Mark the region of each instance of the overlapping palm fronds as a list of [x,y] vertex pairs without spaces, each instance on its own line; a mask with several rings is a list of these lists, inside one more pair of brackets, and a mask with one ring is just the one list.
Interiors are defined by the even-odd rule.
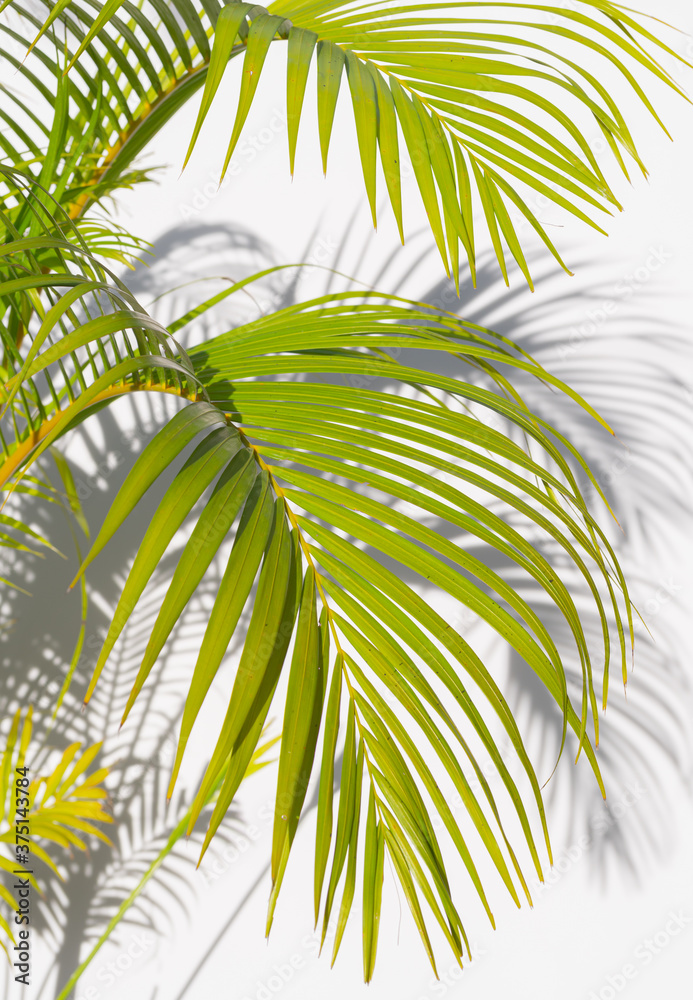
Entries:
[[[583,220],[619,202],[586,138],[580,115],[597,127],[624,173],[626,154],[643,166],[611,88],[589,73],[586,56],[595,57],[652,109],[634,74],[642,70],[675,87],[651,52],[674,54],[625,9],[604,0],[579,0],[577,10],[525,4],[325,4],[320,0],[259,6],[187,0],[94,3],[58,0],[44,21],[22,4],[6,4],[1,46],[31,97],[6,89],[2,213],[5,231],[0,292],[3,367],[0,487],[16,493],[34,463],[78,422],[128,391],[170,391],[186,402],[137,459],[83,562],[79,580],[163,473],[177,469],[137,551],[87,693],[88,701],[120,633],[188,514],[199,511],[157,616],[124,714],[124,722],[181,613],[226,539],[234,540],[191,675],[169,791],[174,785],[190,733],[246,608],[251,611],[225,719],[210,743],[211,759],[190,812],[189,829],[215,793],[204,853],[251,762],[277,690],[285,691],[271,859],[269,929],[311,780],[319,777],[314,902],[324,935],[339,898],[336,958],[361,875],[363,891],[363,962],[366,981],[373,977],[385,860],[388,855],[434,968],[431,916],[460,963],[470,949],[446,859],[454,852],[492,922],[492,892],[481,883],[478,858],[485,856],[516,903],[529,895],[525,867],[540,873],[550,848],[539,782],[502,693],[479,654],[407,577],[435,586],[455,607],[476,614],[532,668],[563,714],[563,733],[588,759],[599,781],[596,669],[606,698],[612,660],[625,680],[634,627],[627,586],[607,536],[580,493],[578,475],[599,487],[572,443],[525,404],[515,376],[547,384],[604,425],[588,404],[511,342],[426,304],[370,293],[338,293],[280,309],[183,352],[172,338],[192,320],[254,279],[242,280],[164,328],[100,259],[127,254],[140,245],[90,221],[90,209],[123,186],[144,179],[134,160],[186,99],[204,88],[191,152],[230,58],[244,53],[241,87],[226,158],[228,162],[250,109],[271,42],[287,39],[289,148],[292,168],[311,60],[316,54],[320,143],[325,164],[341,79],[346,72],[368,199],[374,207],[378,160],[401,232],[400,143],[406,148],[445,268],[457,281],[460,242],[473,275],[476,257],[472,220],[476,204],[505,276],[503,242],[531,281],[509,210],[513,205],[558,255],[519,191],[527,186]],[[549,599],[571,634],[583,675],[579,691],[570,690],[561,651],[533,605],[466,545],[466,538],[509,561]],[[596,655],[565,577],[545,558],[539,539],[553,539],[590,592],[603,643]],[[427,351],[463,362],[463,376],[433,374],[425,365]],[[528,792],[523,795],[497,740],[508,740]],[[336,811],[333,802],[337,750],[344,759]],[[576,46],[584,58],[562,56],[557,41]],[[453,791],[465,807],[462,822],[449,808]],[[521,19],[501,23],[488,13],[499,8]],[[493,794],[487,765],[499,773],[501,792]],[[15,52],[33,46],[25,63]]]
[[[644,74],[679,89],[657,58],[681,59],[627,8],[606,0],[581,0],[571,8],[533,3],[446,2],[399,5],[380,0],[363,4],[281,0],[267,6],[238,2],[221,5],[215,0],[146,0],[141,4],[112,0],[101,7],[95,0],[44,2],[48,16],[43,23],[32,8],[7,0],[4,6],[18,16],[16,26],[0,25],[5,40],[0,50],[39,101],[57,105],[55,115],[43,121],[22,92],[6,91],[8,132],[0,140],[14,165],[31,166],[45,182],[49,179],[73,219],[101,197],[147,176],[132,166],[136,157],[183,103],[204,86],[201,106],[188,154],[189,158],[230,59],[244,55],[240,93],[221,174],[225,173],[256,93],[271,42],[287,42],[287,104],[290,170],[294,170],[297,140],[311,64],[317,65],[318,129],[324,170],[326,166],[337,101],[343,82],[351,98],[365,186],[375,224],[378,163],[402,239],[404,235],[401,175],[403,150],[411,165],[446,272],[458,281],[460,245],[474,276],[476,255],[474,208],[480,208],[502,272],[507,279],[506,256],[514,258],[531,284],[531,277],[512,214],[528,222],[557,259],[561,259],[526,194],[540,195],[602,232],[598,214],[620,208],[618,197],[588,142],[590,128],[602,137],[618,168],[628,177],[628,161],[646,171],[617,99],[632,94],[660,121],[637,76]],[[17,52],[28,45],[55,82],[55,90]]]
[[[286,308],[223,334],[189,352],[206,397],[181,409],[138,457],[79,572],[85,572],[157,479],[184,451],[188,454],[152,518],[119,600],[86,697],[87,701],[127,620],[184,519],[210,488],[164,598],[124,714],[124,722],[176,622],[230,532],[235,539],[191,677],[169,792],[173,787],[189,735],[246,605],[252,608],[227,714],[191,813],[191,826],[222,772],[224,776],[202,851],[225,815],[257,743],[283,669],[288,675],[273,841],[271,919],[323,732],[314,903],[326,929],[345,864],[346,872],[337,950],[353,897],[358,855],[366,862],[367,937],[374,952],[384,848],[388,849],[428,949],[415,881],[460,960],[465,939],[429,811],[438,812],[486,908],[492,914],[472,852],[450,811],[427,758],[433,753],[468,810],[477,836],[516,902],[528,887],[483,768],[489,758],[498,769],[538,873],[542,868],[528,812],[491,731],[500,723],[533,787],[533,805],[549,848],[539,784],[498,686],[464,637],[381,558],[429,581],[483,619],[529,663],[555,699],[598,775],[591,733],[599,733],[591,659],[577,607],[536,544],[527,541],[528,524],[558,542],[591,589],[602,625],[604,678],[608,678],[612,647],[606,607],[618,623],[617,662],[625,679],[631,619],[625,583],[603,531],[586,509],[561,436],[528,411],[506,376],[518,368],[575,397],[573,393],[506,340],[414,302],[349,292]],[[568,624],[584,669],[581,709],[572,706],[559,651],[534,610],[498,574],[423,521],[431,514],[509,558],[546,593]],[[439,376],[403,363],[404,352],[441,351],[467,362],[470,381]],[[331,810],[336,747],[344,742],[345,759],[336,821]],[[174,334],[211,305],[206,302],[169,326]],[[490,427],[483,413],[501,416],[515,433]],[[318,381],[296,382],[306,372]],[[361,811],[361,788],[370,804]]]
[[0,178],[13,189],[11,196],[16,205],[0,214],[6,236],[0,252],[0,334],[3,352],[4,385],[0,390],[0,414],[4,418],[1,443],[3,463],[0,484],[4,487],[29,456],[36,458],[89,409],[97,408],[114,396],[136,385],[165,389],[174,383],[184,395],[196,383],[190,366],[165,329],[150,319],[120,279],[90,250],[79,229],[45,190],[33,184],[28,176],[0,166]]

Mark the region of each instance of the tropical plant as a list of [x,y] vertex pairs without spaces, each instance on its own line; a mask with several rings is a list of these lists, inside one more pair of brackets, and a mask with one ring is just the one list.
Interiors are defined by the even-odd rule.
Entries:
[[[370,290],[333,293],[283,307],[184,350],[174,338],[194,320],[271,271],[240,280],[165,326],[144,309],[114,269],[142,253],[142,243],[94,212],[121,188],[149,180],[136,159],[186,100],[203,91],[188,160],[230,60],[243,54],[242,78],[222,177],[251,107],[270,44],[286,41],[289,160],[293,172],[301,111],[315,53],[319,139],[325,168],[342,75],[346,73],[366,191],[375,223],[376,178],[380,169],[400,234],[404,232],[400,159],[406,150],[446,273],[459,282],[459,246],[474,280],[477,240],[490,241],[506,283],[508,252],[532,285],[512,210],[524,218],[560,262],[560,256],[526,199],[532,191],[598,229],[593,215],[621,205],[588,140],[588,126],[600,130],[613,163],[628,177],[628,159],[645,171],[617,99],[634,94],[657,117],[636,75],[644,72],[678,90],[654,54],[676,57],[630,10],[605,0],[579,0],[568,9],[541,4],[277,2],[268,6],[188,0],[66,0],[31,5],[6,1],[0,26],[2,55],[21,83],[3,87],[1,297],[3,369],[0,483],[6,492],[3,544],[25,545],[32,529],[21,518],[23,493],[52,497],[39,471],[44,455],[76,425],[126,393],[165,392],[183,401],[132,467],[77,574],[86,596],[85,573],[163,472],[177,469],[138,548],[85,697],[88,702],[112,649],[181,525],[194,509],[194,528],[177,562],[122,718],[124,723],[176,623],[227,537],[233,544],[191,676],[169,790],[174,788],[187,741],[245,609],[250,613],[228,709],[188,818],[191,829],[214,791],[216,797],[202,853],[218,828],[254,755],[282,674],[285,692],[271,859],[270,926],[312,773],[319,770],[314,903],[323,938],[341,889],[333,957],[337,955],[362,870],[364,976],[374,974],[385,855],[391,863],[435,969],[427,922],[433,917],[459,962],[470,947],[444,860],[455,849],[490,919],[492,908],[478,872],[478,856],[487,855],[516,904],[529,895],[526,862],[542,877],[542,853],[551,854],[540,783],[499,685],[458,627],[416,589],[424,581],[487,623],[538,676],[562,712],[564,736],[586,755],[603,791],[595,749],[599,734],[597,665],[605,705],[612,658],[626,683],[634,610],[608,534],[578,488],[578,471],[607,503],[578,449],[525,403],[518,386],[529,377],[566,396],[606,428],[589,404],[509,340],[437,308]],[[569,691],[560,649],[521,588],[531,580],[566,622],[582,664],[581,691]],[[542,550],[547,539],[560,548],[591,595],[603,642],[596,663],[566,573],[559,574]],[[426,370],[421,351],[454,358],[465,366],[465,379]],[[515,572],[512,584],[482,558],[490,553]],[[524,776],[517,781],[499,745],[509,743]],[[463,828],[447,803],[453,789],[468,815]],[[343,755],[336,811],[333,807],[337,748]],[[504,788],[497,798],[487,777],[489,761]],[[507,833],[509,808],[521,842]]]
[[[32,709],[29,705],[22,723],[22,709],[17,710],[13,718],[3,753],[0,775],[0,869],[16,879],[17,869],[36,857],[60,878],[61,874],[46,847],[54,844],[64,849],[87,850],[86,836],[95,836],[110,845],[110,840],[96,824],[112,822],[112,817],[104,808],[107,793],[102,784],[108,773],[108,768],[100,768],[87,773],[101,749],[100,742],[85,749],[77,741],[67,747],[54,767],[45,773],[35,775],[36,768],[26,766],[31,757]],[[0,883],[0,898],[19,919],[10,924],[0,912],[0,945],[9,957],[6,940],[16,943],[15,931],[24,923],[17,899]],[[31,868],[26,879],[33,889],[40,891],[39,884]]]

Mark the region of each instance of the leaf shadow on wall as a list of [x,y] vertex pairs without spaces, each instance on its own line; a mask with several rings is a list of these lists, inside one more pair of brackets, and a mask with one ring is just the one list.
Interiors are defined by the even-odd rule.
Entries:
[[[87,941],[92,943],[164,845],[169,832],[189,806],[201,774],[191,775],[167,808],[166,794],[190,668],[188,651],[199,647],[228,551],[226,546],[211,566],[153,670],[122,731],[117,729],[150,632],[182,546],[174,543],[158,567],[101,676],[86,713],[80,706],[115,606],[144,530],[173,475],[164,474],[120,529],[115,541],[88,572],[90,600],[84,645],[70,687],[53,727],[50,717],[66,673],[79,628],[80,594],[65,591],[79,564],[67,518],[61,507],[23,498],[27,520],[38,525],[67,559],[50,552],[42,560],[20,552],[12,560],[8,573],[31,592],[31,597],[12,590],[3,593],[8,622],[0,637],[0,664],[3,675],[0,718],[31,702],[35,708],[32,769],[36,773],[56,763],[56,757],[75,739],[87,744],[105,739],[98,764],[109,766],[110,805],[114,822],[106,831],[114,842],[114,849],[96,841],[86,854],[54,851],[53,856],[66,877],[62,883],[37,861],[37,875],[45,893],[33,913],[36,930],[50,942],[56,961],[38,988],[37,1000],[56,985],[60,988],[77,966]],[[140,450],[180,404],[144,393],[120,400],[70,433],[68,448],[77,490],[93,537]],[[171,931],[175,914],[188,912],[190,893],[203,892],[210,879],[192,878],[210,811],[205,809],[189,842],[182,841],[147,885],[146,898],[135,902],[113,936],[113,944],[129,940],[135,929],[156,930],[157,936]],[[199,261],[201,272],[177,271],[174,248],[195,246],[200,234],[204,251],[230,274],[242,259],[245,270],[273,266],[262,244],[249,234],[206,226],[164,248],[165,277],[148,268],[138,268],[129,283],[142,298],[172,278],[195,281],[195,302],[199,300],[199,274],[210,275],[209,258]],[[206,860],[208,872],[243,836],[249,822],[234,804],[221,827]],[[84,989],[100,966],[98,957],[81,982]],[[171,299],[174,310],[188,302],[182,289]],[[45,469],[58,490],[61,483],[47,460]],[[237,643],[232,639],[227,658],[233,659]],[[85,537],[79,538],[83,553],[89,548]],[[223,859],[224,875],[232,865]]]
[[[435,284],[413,297],[459,312],[512,338],[593,402],[615,429],[619,441],[612,440],[574,406],[536,384],[521,385],[531,405],[576,442],[602,481],[625,534],[613,533],[638,603],[656,600],[662,584],[652,580],[651,551],[656,544],[667,576],[679,535],[690,524],[690,455],[679,429],[692,405],[676,359],[686,347],[680,333],[657,320],[656,299],[625,296],[616,311],[589,336],[570,318],[601,310],[609,291],[596,287],[567,296],[564,289],[532,299],[524,289],[503,290],[490,258],[479,266],[479,291],[451,301],[449,284]],[[216,562],[149,680],[127,726],[116,739],[114,734],[177,551],[165,556],[133,622],[104,673],[88,713],[81,715],[80,705],[102,634],[149,516],[167,483],[164,477],[137,515],[122,526],[117,544],[90,569],[91,602],[85,651],[63,711],[47,740],[60,751],[74,739],[93,741],[109,736],[105,751],[121,781],[114,795],[116,854],[101,845],[68,861],[66,889],[49,882],[46,908],[38,915],[47,933],[54,932],[58,981],[62,983],[77,965],[80,946],[98,931],[157,850],[174,817],[163,808],[172,746],[179,724],[191,650],[199,642],[220,575]],[[607,788],[623,789],[635,781],[647,789],[625,814],[616,815],[619,798],[605,812],[588,769],[567,766],[547,788],[549,809],[566,833],[558,838],[572,844],[586,831],[593,837],[588,864],[601,881],[620,870],[633,880],[643,871],[645,860],[672,847],[674,832],[666,823],[673,786],[685,788],[690,774],[690,679],[686,674],[683,642],[669,619],[681,596],[676,581],[660,600],[666,631],[655,646],[639,628],[637,668],[625,703],[614,676],[609,710],[604,720],[600,758]],[[14,626],[0,646],[5,683],[0,706],[3,715],[30,696],[47,713],[61,682],[77,626],[76,596],[62,593],[71,572],[60,559],[48,557],[30,583],[34,597],[12,596]],[[271,249],[248,233],[201,224],[172,230],[157,243],[153,267],[138,269],[128,281],[145,306],[166,287],[177,290],[157,304],[156,316],[169,321],[238,278],[277,263]],[[92,531],[101,522],[138,449],[166,417],[159,400],[123,400],[74,432],[81,448],[83,499]],[[539,774],[550,774],[560,742],[561,716],[523,661],[507,652],[503,660],[506,688]],[[142,926],[165,932],[172,902],[186,911],[193,855],[189,849],[160,868],[156,902],[133,908],[121,927]],[[195,339],[206,338],[263,309],[291,303],[301,289],[297,274],[239,305],[235,300],[196,326]],[[428,250],[382,266],[370,283],[394,293],[417,284]],[[563,618],[526,582],[522,594],[540,614],[564,654],[577,691],[579,663],[572,659]],[[432,518],[426,523],[464,546],[518,586],[511,565],[464,539],[448,524]],[[70,551],[70,532],[54,511],[34,506],[32,512],[61,550]],[[243,830],[243,816],[235,807],[223,827],[222,838]],[[333,262],[334,269],[349,272],[350,251],[346,241]],[[417,352],[417,365],[440,371],[440,356]],[[445,373],[469,376],[465,369],[446,361]],[[553,286],[549,272],[537,282],[538,292]],[[173,807],[179,816],[188,801],[188,789]],[[223,936],[243,909],[240,904],[216,940]],[[509,316],[494,315],[499,298]],[[397,564],[397,571],[413,585],[417,582]],[[342,279],[330,275],[328,288]],[[465,635],[473,642],[474,624]],[[39,611],[40,630],[32,625]]]

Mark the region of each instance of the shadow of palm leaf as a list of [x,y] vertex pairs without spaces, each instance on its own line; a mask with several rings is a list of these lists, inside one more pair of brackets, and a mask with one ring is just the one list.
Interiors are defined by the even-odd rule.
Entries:
[[[166,790],[189,671],[185,655],[187,648],[199,643],[207,621],[206,607],[218,588],[221,570],[218,564],[211,566],[186,614],[179,623],[166,653],[161,657],[123,730],[117,729],[160,603],[160,591],[170,576],[180,551],[173,547],[164,558],[100,680],[99,686],[86,714],[81,711],[81,700],[91,675],[112,608],[141,538],[143,526],[125,523],[117,543],[90,578],[91,601],[84,649],[55,725],[50,727],[50,712],[65,675],[78,624],[74,596],[64,591],[77,566],[74,554],[67,563],[57,557],[43,561],[42,573],[34,573],[32,596],[10,592],[15,626],[3,634],[1,652],[5,684],[0,699],[1,716],[17,703],[32,702],[39,711],[34,740],[39,747],[31,766],[38,771],[51,753],[64,750],[72,741],[106,741],[99,762],[108,767],[113,848],[98,842],[86,853],[55,858],[66,876],[64,884],[37,861],[45,893],[34,915],[37,932],[51,942],[55,960],[46,974],[38,996],[44,995],[51,982],[61,985],[73,971],[86,944],[95,940],[112,914],[159,853],[173,827],[189,807],[196,781],[166,808]],[[78,428],[72,438],[85,463],[72,462],[76,483],[82,486],[83,504],[92,527],[101,521],[129,464],[125,457],[114,465],[107,460],[134,443],[137,448],[163,416],[153,408],[127,402],[102,416],[95,436],[92,425]],[[210,810],[205,810],[190,838],[171,853],[151,881],[144,906],[138,900],[128,912],[118,933],[132,926],[148,927],[164,934],[176,911],[186,913],[197,882],[192,877]],[[36,508],[56,546],[69,553],[71,541],[67,520],[37,503]],[[219,848],[245,826],[237,806],[231,809],[220,831]],[[29,628],[39,604],[47,609],[39,630]],[[14,567],[20,576],[28,575],[29,555]],[[159,501],[167,482],[160,482],[152,503]],[[94,467],[106,471],[95,478],[88,470]],[[136,428],[124,436],[122,427]]]
[[[626,535],[612,532],[630,576],[647,601],[648,574],[641,571],[650,545],[663,541],[672,519],[690,519],[690,457],[683,440],[672,431],[691,398],[675,360],[686,347],[677,329],[667,327],[657,341],[656,360],[623,351],[634,343],[647,346],[652,330],[662,331],[654,308],[621,304],[618,331],[605,323],[595,336],[574,336],[555,316],[583,315],[604,301],[605,289],[565,296],[565,285],[535,301],[519,288],[502,294],[505,317],[496,309],[500,287],[491,256],[479,262],[479,290],[473,297],[465,284],[460,302],[448,284],[436,284],[414,297],[460,313],[513,339],[594,403],[615,428],[619,440],[610,439],[557,395],[533,384],[520,385],[532,406],[578,445],[602,481]],[[186,655],[198,643],[206,620],[205,602],[214,594],[220,576],[215,562],[159,662],[109,758],[119,781],[113,803],[118,849],[115,855],[100,845],[88,857],[68,861],[68,894],[51,883],[44,924],[67,929],[56,941],[58,979],[63,981],[77,964],[80,945],[94,935],[156,853],[173,818],[163,809],[168,751],[180,718]],[[661,780],[664,767],[683,785],[690,772],[690,739],[686,722],[692,698],[678,637],[671,635],[654,647],[641,629],[633,696],[611,699],[599,755],[607,786],[619,788],[633,780],[646,784],[647,809],[632,809],[625,824],[607,805],[590,853],[591,869],[603,883],[614,870],[636,875],[654,852],[671,843],[672,831],[657,817],[666,815],[670,783]],[[154,305],[157,317],[167,323],[233,281],[274,264],[273,250],[253,236],[217,225],[170,229],[157,243],[154,266],[137,270],[129,282],[137,295],[156,297],[165,287],[177,289]],[[128,628],[100,682],[88,713],[81,715],[78,703],[95,661],[98,643],[77,669],[65,711],[49,737],[60,750],[72,739],[98,739],[116,727],[139,665],[148,630],[177,555],[177,549],[163,559],[142,600],[137,621]],[[19,627],[3,636],[3,664],[7,680],[0,711],[30,690],[49,703],[64,670],[75,618],[67,598],[57,597],[70,574],[58,559],[49,559],[44,573],[33,572],[34,600],[52,608],[39,636]],[[86,467],[100,469],[99,476],[80,474],[90,524],[101,524],[117,482],[123,479],[139,446],[163,420],[161,403],[144,397],[118,404],[75,432]],[[540,774],[550,774],[560,745],[561,717],[526,665],[507,652],[498,658],[510,700]],[[169,481],[164,477],[141,506],[141,519],[120,528],[119,545],[91,571],[92,606],[87,634],[99,636],[119,595],[124,573],[142,534],[141,526]],[[416,239],[375,268],[355,221],[332,266],[347,273],[354,258],[361,273],[372,266],[369,284],[399,292],[417,285],[431,250],[418,248]],[[205,339],[267,308],[291,304],[302,290],[298,274],[270,276],[239,306],[239,296],[196,323],[195,340]],[[562,766],[565,781],[549,783],[546,796],[555,821],[561,816],[569,843],[581,835],[601,802],[592,781],[580,769]],[[162,866],[156,878],[168,901],[133,908],[127,919],[162,931],[168,921],[171,903],[186,909],[189,852]],[[527,579],[521,594],[539,614],[559,646],[577,691],[581,672],[563,618],[543,600],[542,592]],[[516,566],[459,534],[456,527],[427,514],[426,524],[471,551],[519,588]],[[68,527],[37,502],[31,509],[60,547],[70,552]],[[19,625],[30,619],[32,604],[23,595],[11,594],[11,613]],[[418,354],[418,364],[440,371],[440,356]],[[469,369],[447,358],[445,372],[469,377]],[[242,816],[234,810],[227,818],[222,836],[237,828]],[[536,280],[543,293],[555,279],[548,270]],[[243,910],[242,901],[217,939],[217,943]],[[327,273],[323,288],[331,288],[344,279]],[[140,428],[133,436],[118,407]],[[599,638],[597,622],[587,627],[596,648]],[[463,628],[471,640],[478,626],[471,619]],[[415,578],[397,565],[397,572],[413,584]],[[179,815],[188,799],[184,795],[174,806]],[[29,556],[17,562],[28,568]],[[202,286],[212,272],[218,277]],[[264,871],[249,892],[263,881]]]
[[[675,845],[676,833],[667,819],[677,795],[690,793],[692,747],[689,721],[693,697],[684,635],[676,633],[676,612],[683,612],[684,582],[678,575],[677,552],[690,531],[693,509],[690,499],[693,474],[693,453],[682,429],[690,423],[691,393],[682,372],[690,371],[693,351],[686,333],[660,317],[656,296],[643,288],[626,294],[597,281],[567,297],[563,280],[552,294],[545,291],[537,309],[526,294],[515,295],[509,318],[494,317],[494,308],[463,301],[457,310],[468,319],[507,335],[591,402],[616,432],[612,439],[564,398],[536,383],[519,386],[530,406],[572,441],[587,459],[619,520],[621,531],[610,524],[610,533],[639,610],[656,639],[636,617],[635,672],[629,680],[627,701],[616,691],[621,679],[612,676],[612,695],[603,724],[599,758],[608,791],[613,787],[615,803],[602,804],[595,787],[585,788],[578,768],[563,767],[563,782],[550,783],[547,798],[566,819],[566,836],[572,845],[585,832],[591,833],[591,869],[602,883],[619,870],[636,881]],[[510,652],[507,667],[507,693],[528,734],[530,752],[550,768],[560,745],[561,720],[528,667]],[[577,688],[581,670],[571,651],[565,620],[546,601],[542,602],[536,585],[524,593],[554,637]],[[635,784],[642,802],[619,812],[619,791]],[[440,305],[448,290],[440,284],[426,290],[420,298]],[[596,494],[582,474],[580,483],[588,498]],[[590,266],[585,260],[577,270],[589,281]],[[482,294],[494,286],[485,277],[480,283]],[[592,626],[595,649],[600,635]],[[538,281],[551,285],[551,274]]]
[[[652,275],[614,285],[590,278],[590,261],[576,264],[582,283],[566,295],[566,278],[537,266],[539,297],[533,299],[522,286],[501,291],[491,254],[479,261],[477,290],[463,283],[459,301],[450,282],[442,281],[413,294],[431,252],[411,239],[406,251],[394,250],[368,282],[457,313],[508,337],[591,402],[614,430],[613,438],[563,396],[515,371],[512,379],[532,409],[573,442],[587,460],[618,519],[620,527],[591,504],[622,561],[638,609],[650,626],[663,607],[663,636],[649,637],[647,627],[636,617],[636,667],[626,702],[616,689],[621,680],[612,677],[610,707],[603,724],[599,758],[607,789],[614,789],[615,807],[628,783],[642,783],[647,804],[621,820],[577,768],[563,768],[564,793],[552,794],[562,783],[550,783],[546,796],[558,819],[566,817],[565,835],[572,844],[591,820],[601,833],[592,837],[591,868],[604,882],[608,873],[620,870],[633,879],[672,847],[676,833],[664,819],[678,792],[688,793],[693,749],[688,722],[693,703],[684,636],[676,634],[673,617],[684,610],[677,597],[684,587],[675,574],[677,550],[692,521],[693,453],[682,429],[690,423],[692,390],[682,373],[692,370],[693,349],[684,331],[661,317],[656,293],[647,286]],[[505,651],[506,688],[514,710],[521,714],[533,758],[546,776],[551,773],[561,741],[561,715],[532,672],[515,654]],[[474,554],[519,590],[557,642],[575,693],[580,692],[580,669],[565,620],[532,580],[519,580],[516,565],[464,537],[449,523],[423,513],[421,521]],[[470,381],[484,381],[463,361],[431,351],[402,352],[399,360]],[[372,266],[356,226],[341,251],[340,267],[359,278]],[[422,579],[381,554],[365,550],[409,583],[422,585]],[[597,499],[595,490],[578,467],[575,472],[588,501]],[[307,376],[305,380],[350,383],[351,376]],[[593,647],[598,650],[600,633],[596,621],[587,628]],[[545,555],[558,566],[561,559],[545,539]],[[395,385],[374,378],[367,387],[395,389]],[[334,276],[325,281],[324,291],[334,288]],[[353,487],[353,482],[334,476],[334,481]],[[478,627],[472,620],[466,627],[472,634]]]

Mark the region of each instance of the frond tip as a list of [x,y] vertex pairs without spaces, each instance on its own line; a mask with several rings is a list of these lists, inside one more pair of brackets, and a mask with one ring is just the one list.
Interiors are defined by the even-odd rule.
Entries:
[[399,7],[383,0],[358,5],[279,0],[266,9],[237,2],[226,5],[219,16],[203,98],[186,158],[190,157],[230,57],[246,49],[238,108],[222,170],[223,178],[247,117],[272,36],[288,37],[287,104],[290,170],[294,172],[297,138],[310,64],[317,54],[318,124],[323,170],[327,169],[329,146],[342,77],[346,72],[368,202],[376,225],[376,187],[378,154],[388,196],[403,241],[401,136],[409,162],[404,167],[415,176],[434,238],[448,275],[458,279],[460,243],[475,281],[476,259],[473,214],[482,212],[503,276],[508,281],[506,254],[511,254],[531,287],[531,278],[518,233],[517,222],[528,223],[563,267],[564,263],[530,204],[538,195],[604,233],[594,214],[621,207],[584,134],[590,122],[597,127],[626,177],[625,153],[645,172],[630,131],[607,86],[587,67],[594,59],[636,95],[661,123],[632,71],[642,69],[683,93],[651,53],[658,50],[681,59],[622,7],[602,0],[580,0],[576,9],[555,9],[533,4],[501,4],[522,21],[497,19],[498,5],[485,2],[427,3]]

